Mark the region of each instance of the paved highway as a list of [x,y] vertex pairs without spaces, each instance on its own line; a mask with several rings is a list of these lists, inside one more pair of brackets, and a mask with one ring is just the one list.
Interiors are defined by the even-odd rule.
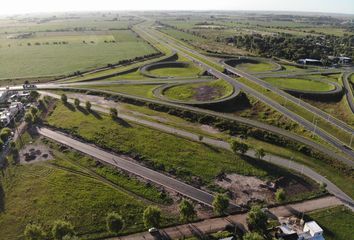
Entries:
[[[208,69],[209,73],[213,75],[218,78],[226,80],[236,88],[240,88],[247,93],[253,96],[269,105],[294,121],[299,123],[304,126],[307,130],[312,131],[326,141],[342,151],[353,159],[354,159],[354,152],[343,145],[341,141],[319,128],[313,123],[307,120],[296,114],[280,104],[265,96],[261,93],[253,89],[242,83],[237,81],[229,76],[217,70],[212,68],[208,65],[193,57],[183,52],[186,51],[201,58],[205,58],[207,61],[212,62],[210,59],[189,48],[173,43],[168,39],[161,40],[147,32],[143,29],[139,28],[139,30],[150,37],[167,45],[175,51],[180,53],[191,60]],[[242,77],[246,78],[254,82],[263,81],[247,73],[242,72],[234,69],[230,67],[230,70],[234,71],[238,75]],[[289,101],[295,98],[299,105],[305,108],[307,107],[306,103],[278,89],[278,90],[289,96]],[[318,115],[318,113],[323,111],[313,107],[307,110],[314,113],[319,117],[323,118],[322,114]],[[327,114],[325,119],[329,121],[333,120],[333,118]],[[340,128],[343,126],[341,125],[337,125],[336,120],[331,123]],[[183,49],[185,51],[182,51],[179,49]],[[314,108],[314,111],[310,110]]]

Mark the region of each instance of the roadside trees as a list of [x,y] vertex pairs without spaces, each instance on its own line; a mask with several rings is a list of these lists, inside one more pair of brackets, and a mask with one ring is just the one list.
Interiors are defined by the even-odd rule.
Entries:
[[45,234],[41,226],[34,224],[27,224],[27,225],[24,232],[25,238],[28,240],[40,240],[45,239]]
[[267,216],[262,210],[260,206],[253,206],[249,212],[247,216],[247,223],[250,230],[255,231],[260,233],[264,233],[266,231],[267,227],[267,222],[268,218]]
[[91,109],[92,105],[91,105],[90,101],[86,101],[85,106],[87,111],[91,111]]
[[213,208],[215,213],[219,215],[221,215],[225,214],[227,209],[229,205],[229,198],[224,194],[217,194],[214,199],[212,203]]
[[11,135],[11,129],[6,127],[2,129],[1,128],[0,135],[0,139],[4,142],[8,141],[7,140]]
[[24,117],[25,122],[29,124],[30,125],[33,123],[34,119],[34,118],[31,112],[27,112]]
[[68,99],[66,94],[62,94],[61,97],[61,101],[65,104],[67,104]]
[[80,106],[80,100],[77,98],[74,99],[74,104],[76,108],[79,108]]
[[283,188],[279,188],[279,190],[278,188],[275,194],[275,198],[277,202],[282,202],[286,199],[286,195],[284,190]]
[[249,149],[249,145],[245,143],[241,142],[237,140],[233,140],[231,143],[231,147],[234,153],[236,153],[245,154]]
[[146,228],[155,227],[159,227],[160,223],[161,215],[161,210],[157,207],[153,206],[149,206],[144,210],[143,217],[143,221]]
[[189,222],[194,220],[196,216],[196,212],[192,203],[187,200],[183,199],[180,203],[179,205],[180,219],[185,222]]
[[124,226],[124,222],[122,218],[118,213],[112,212],[113,213],[109,213],[106,218],[106,226],[108,231],[114,233],[118,233],[122,230]]
[[260,159],[260,160],[264,158],[266,154],[263,148],[260,148],[256,149],[256,150],[255,154],[256,158]]
[[113,119],[117,119],[118,117],[118,112],[116,108],[110,108],[110,115],[112,118]]
[[61,240],[65,237],[63,236],[74,236],[74,229],[71,223],[65,221],[59,220],[55,222],[52,228],[52,234],[54,239],[59,240]]

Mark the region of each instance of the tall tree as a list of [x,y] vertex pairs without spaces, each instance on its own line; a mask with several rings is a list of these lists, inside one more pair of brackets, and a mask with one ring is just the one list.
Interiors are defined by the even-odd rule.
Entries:
[[149,228],[150,227],[159,227],[160,223],[161,215],[161,211],[158,207],[152,206],[148,206],[144,211],[143,216],[143,220],[145,227]]
[[250,230],[260,232],[265,232],[267,228],[267,222],[268,218],[267,216],[262,210],[260,206],[253,206],[249,212],[247,216],[247,223]]
[[245,143],[241,142],[237,140],[233,140],[231,143],[231,147],[234,153],[237,153],[244,154],[248,151],[249,147],[249,145]]
[[122,218],[118,213],[112,212],[113,213],[109,213],[106,218],[106,223],[107,229],[109,232],[116,233],[116,234],[120,232],[123,228],[124,226],[124,222]]
[[70,222],[59,220],[55,222],[52,228],[52,234],[54,239],[58,240],[62,240],[64,236],[68,236],[67,235],[71,236],[75,235],[74,230],[74,228]]
[[196,212],[192,203],[187,200],[183,199],[179,205],[179,209],[180,215],[181,220],[185,222],[193,221],[194,220],[196,216]]
[[215,213],[219,215],[221,215],[225,214],[227,209],[229,205],[229,198],[224,194],[217,194],[214,199],[212,203],[213,208]]

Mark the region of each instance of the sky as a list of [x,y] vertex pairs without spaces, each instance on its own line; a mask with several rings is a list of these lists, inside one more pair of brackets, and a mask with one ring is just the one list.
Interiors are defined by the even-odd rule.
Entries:
[[0,5],[0,15],[9,15],[23,13],[54,12],[76,11],[125,10],[249,10],[280,11],[303,11],[316,12],[343,13],[354,14],[354,0],[98,0],[12,0],[1,0]]

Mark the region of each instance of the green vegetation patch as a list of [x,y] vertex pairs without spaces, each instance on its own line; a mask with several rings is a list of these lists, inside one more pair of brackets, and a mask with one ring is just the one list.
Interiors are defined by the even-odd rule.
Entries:
[[309,217],[314,220],[323,228],[324,232],[324,236],[326,240],[346,240],[351,239],[354,235],[353,225],[354,223],[354,213],[346,207],[340,206],[338,207],[332,208],[318,211],[310,213]]
[[47,120],[48,124],[60,128],[64,129],[73,134],[81,137],[88,141],[113,150],[131,155],[139,155],[142,160],[147,164],[153,167],[170,173],[190,182],[198,180],[199,184],[207,184],[212,182],[212,180],[222,172],[233,172],[245,175],[252,175],[265,178],[271,178],[287,172],[275,167],[247,158],[243,158],[228,151],[214,148],[204,144],[192,141],[135,124],[130,122],[118,121],[112,120],[109,116],[103,115],[99,118],[91,114],[87,115],[79,111],[73,111],[62,104],[58,103],[57,107]]
[[274,70],[275,66],[273,64],[266,62],[260,62],[256,63],[242,63],[237,65],[238,68],[248,71],[253,72],[261,72],[270,71]]
[[329,84],[317,81],[308,79],[292,78],[266,78],[262,79],[273,85],[280,88],[307,91],[320,91],[325,92],[329,91],[334,90],[334,86]]
[[114,84],[110,85],[83,85],[79,87],[82,88],[88,88],[93,89],[110,91],[115,92],[128,94],[133,95],[150,98],[154,98],[152,93],[153,89],[159,86],[160,85],[155,85],[141,84],[137,85],[119,84]]
[[189,77],[198,76],[201,72],[201,70],[192,64],[189,64],[188,67],[163,67],[156,69],[151,70],[148,72],[156,76],[162,76],[181,77]]
[[167,89],[162,93],[166,96],[172,99],[186,101],[194,100],[201,101],[207,101],[220,99],[227,96],[231,95],[233,92],[233,88],[230,84],[223,80],[216,80],[216,81],[205,83],[190,84],[186,84],[175,86]]

